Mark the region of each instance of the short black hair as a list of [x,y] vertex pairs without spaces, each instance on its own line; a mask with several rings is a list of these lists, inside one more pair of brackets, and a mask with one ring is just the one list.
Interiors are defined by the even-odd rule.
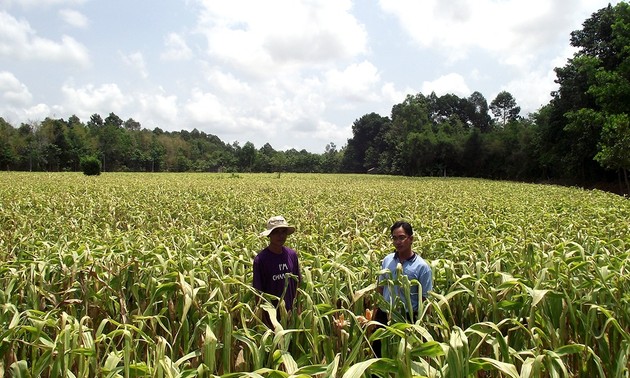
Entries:
[[398,229],[398,228],[402,227],[407,235],[409,236],[413,236],[413,229],[410,223],[403,221],[397,221],[391,226],[390,230],[390,234],[393,234],[394,230]]

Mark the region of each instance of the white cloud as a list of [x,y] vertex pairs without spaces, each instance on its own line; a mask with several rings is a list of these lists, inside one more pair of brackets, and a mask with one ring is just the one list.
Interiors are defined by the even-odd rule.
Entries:
[[471,92],[463,76],[456,73],[450,73],[432,81],[423,81],[421,93],[427,95],[434,91],[438,97],[440,96],[448,94],[454,94],[458,96],[465,97],[469,96]]
[[405,99],[408,94],[414,94],[419,91],[407,86],[403,89],[397,89],[393,83],[388,82],[383,84],[381,88],[381,94],[382,100],[379,105],[381,109],[374,109],[374,113],[375,112],[384,116],[389,115],[391,109],[394,104],[402,103]]
[[[548,103],[551,99],[550,93],[557,87],[554,83],[555,75],[554,71],[534,71],[529,73],[523,78],[517,80],[513,80],[507,83],[501,90],[505,90],[511,93],[514,97],[518,105],[521,106],[521,115],[526,116],[530,113],[538,110],[542,106]],[[493,100],[498,93],[494,93],[493,97],[489,98],[489,102]]]
[[[347,127],[340,127],[332,123],[326,121],[322,121],[317,124],[314,133],[307,133],[306,137],[314,138],[321,142],[317,144],[323,148],[324,146],[332,141],[345,141],[352,136],[351,128]],[[337,149],[343,146],[337,145]]]
[[36,32],[30,27],[29,23],[23,20],[19,21],[8,13],[4,12],[0,12],[0,56],[4,56],[25,61],[32,60],[63,62],[68,62],[82,66],[86,66],[90,63],[87,49],[73,38],[66,35],[62,35],[60,43],[44,38],[38,37]]
[[348,0],[331,2],[323,0],[300,2],[289,0],[278,0],[270,2],[255,2],[243,0],[220,2],[206,0],[202,2],[204,10],[200,19],[199,30],[206,36],[208,43],[208,54],[222,62],[246,73],[260,77],[267,77],[271,74],[329,63],[339,59],[348,59],[365,52],[367,48],[367,33],[350,12],[352,3]]
[[61,89],[65,101],[63,107],[72,113],[76,111],[78,117],[85,120],[95,113],[101,114],[104,117],[111,112],[120,113],[130,103],[131,99],[127,96],[123,94],[117,84],[104,84],[98,87],[91,84],[78,88],[73,87],[69,84],[65,84]]
[[[413,39],[423,47],[439,49],[451,61],[465,59],[473,49],[480,49],[493,54],[503,63],[520,67],[528,67],[544,52],[550,49],[555,49],[558,43],[566,43],[570,31],[581,25],[572,25],[573,20],[581,18],[575,14],[583,14],[587,18],[593,10],[593,5],[586,0],[572,2],[564,1],[532,0],[528,1],[514,0],[463,0],[451,1],[429,0],[420,2],[411,0],[379,0],[383,10],[394,15]],[[536,52],[536,57],[531,53]]]
[[180,35],[176,33],[169,33],[165,38],[164,44],[166,48],[164,52],[161,54],[161,58],[165,60],[178,61],[183,61],[191,59],[193,56],[192,50],[188,46],[185,39]]
[[89,23],[88,19],[81,13],[75,10],[69,9],[63,9],[59,11],[60,17],[68,24],[74,27],[78,28],[83,29],[87,27]]
[[234,126],[233,119],[227,111],[217,96],[211,93],[204,93],[200,88],[195,88],[192,92],[191,97],[185,106],[186,113],[195,122],[203,124],[212,123],[217,123],[224,124],[224,126]]
[[227,138],[234,136],[243,141],[253,141],[258,148],[268,142],[275,148],[291,148],[304,143],[305,139],[310,144],[325,137],[322,147],[330,141],[329,136],[344,135],[342,131],[334,130],[334,125],[322,120],[326,107],[327,100],[321,93],[325,87],[320,81],[314,78],[303,79],[292,77],[245,85],[228,74],[213,70],[209,80],[215,84],[212,92],[195,89],[184,107],[186,116],[191,120],[190,127],[196,127]]
[[[465,50],[473,46],[494,50],[507,48],[515,38],[510,25],[516,25],[524,19],[528,19],[528,12],[522,13],[514,13],[515,9],[511,9],[520,2],[512,1],[497,2],[490,0],[479,0],[474,2],[467,0],[448,1],[430,0],[420,2],[407,0],[381,0],[380,4],[383,10],[396,16],[412,38],[425,47],[434,47],[448,49],[461,49]],[[521,1],[520,4],[527,5],[528,8],[535,9],[535,6]],[[518,18],[512,16],[518,14]]]
[[411,39],[416,42],[423,52],[436,52],[445,59],[443,66],[454,73],[423,83],[422,92],[426,94],[431,92],[469,95],[467,80],[488,89],[482,89],[490,102],[500,90],[505,90],[513,94],[524,112],[536,111],[550,100],[550,92],[556,89],[554,67],[564,66],[574,50],[569,44],[570,32],[582,28],[582,22],[604,5],[601,1],[587,0],[561,1],[533,0],[529,1],[513,0],[456,0],[452,1],[428,0],[422,2],[410,0],[380,0],[379,4],[384,11],[394,16]]
[[178,109],[177,96],[173,95],[157,94],[140,94],[138,102],[140,103],[142,115],[139,115],[138,118],[142,117],[146,121],[153,120],[157,125],[166,124],[173,124],[178,121],[179,113]]
[[127,55],[121,54],[122,59],[125,64],[131,67],[135,70],[140,74],[142,78],[147,78],[149,75],[143,54],[140,52],[135,52]]
[[32,100],[32,96],[26,85],[22,84],[12,73],[5,71],[0,71],[0,92],[3,102],[17,106],[23,106],[29,104]]
[[347,67],[343,71],[333,70],[326,73],[326,80],[330,89],[335,93],[348,100],[356,102],[378,101],[378,92],[374,90],[379,82],[380,78],[377,67],[368,61],[364,61],[357,64],[353,64]]
[[207,81],[212,87],[225,94],[236,95],[246,95],[251,93],[251,86],[246,82],[236,77],[231,72],[224,72],[217,67],[213,67],[207,70]]
[[24,109],[23,118],[31,120],[41,120],[47,117],[53,116],[53,110],[46,104],[40,104],[42,103]]

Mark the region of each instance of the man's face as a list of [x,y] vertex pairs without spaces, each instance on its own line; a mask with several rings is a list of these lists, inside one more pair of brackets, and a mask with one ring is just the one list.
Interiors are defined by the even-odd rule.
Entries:
[[288,235],[287,233],[288,229],[286,228],[276,228],[271,232],[269,236],[271,244],[282,245],[285,243]]
[[404,251],[411,248],[411,245],[413,237],[406,234],[406,233],[403,227],[399,227],[392,232],[391,237],[393,243],[395,247],[398,252]]

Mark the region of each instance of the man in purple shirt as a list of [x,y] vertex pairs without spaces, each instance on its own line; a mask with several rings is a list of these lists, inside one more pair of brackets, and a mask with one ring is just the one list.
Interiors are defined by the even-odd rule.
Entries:
[[[292,249],[284,246],[288,235],[292,234],[295,230],[295,227],[289,225],[287,221],[281,216],[276,216],[269,219],[266,226],[266,230],[259,235],[269,237],[269,245],[258,253],[253,262],[253,286],[260,291],[266,293],[271,294],[284,300],[284,304],[287,311],[293,308],[298,286],[301,281],[301,275],[299,266],[297,253]],[[277,306],[277,300],[272,303]],[[265,320],[268,319],[265,312]],[[265,322],[269,325],[269,321]]]

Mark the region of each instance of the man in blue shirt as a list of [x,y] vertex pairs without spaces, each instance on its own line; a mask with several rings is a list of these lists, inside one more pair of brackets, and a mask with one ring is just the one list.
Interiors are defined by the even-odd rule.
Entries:
[[[383,274],[379,278],[379,282],[389,279],[396,280],[398,272],[398,264],[401,264],[403,274],[408,277],[409,281],[416,280],[422,285],[422,296],[423,300],[427,298],[428,292],[432,290],[432,272],[430,267],[423,258],[416,254],[411,248],[413,240],[413,231],[412,227],[409,223],[400,221],[395,223],[391,228],[391,238],[396,250],[385,257],[382,262],[381,269],[388,269],[390,273]],[[391,305],[395,305],[395,297],[399,297],[408,313],[406,299],[401,288],[394,285],[385,285],[380,286],[379,290],[381,290],[386,302]],[[419,291],[417,285],[411,285],[411,295],[410,297],[412,310],[415,314],[418,308],[419,298]]]
[[[397,280],[399,271],[411,281],[416,280],[420,283],[422,290],[421,296],[423,301],[427,298],[428,292],[433,290],[432,275],[432,270],[425,260],[412,250],[413,234],[412,226],[408,222],[398,221],[391,226],[391,239],[396,250],[383,258],[381,269],[390,271],[379,276],[379,285],[378,290],[383,296],[389,307],[384,309],[377,308],[373,319],[383,324],[388,324],[387,311],[393,308],[403,312],[407,320],[413,321],[417,313],[420,296],[418,284],[410,284],[410,296],[409,301],[412,309],[409,309],[403,288],[393,284]],[[380,339],[372,345],[375,351],[380,358]],[[399,302],[402,302],[402,308],[398,307]]]

